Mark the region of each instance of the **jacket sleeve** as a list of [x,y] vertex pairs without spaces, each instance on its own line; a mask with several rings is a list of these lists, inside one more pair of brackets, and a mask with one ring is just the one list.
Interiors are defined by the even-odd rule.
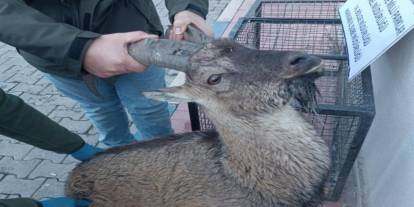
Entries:
[[175,15],[175,14],[181,11],[188,10],[193,12],[199,15],[205,19],[207,15],[209,7],[209,3],[208,0],[165,0],[165,2],[166,6],[169,11],[169,18],[172,23]]
[[76,134],[71,132],[62,126],[58,124],[24,102],[23,100],[16,96],[6,93],[0,89],[0,134],[1,134],[43,149],[53,151],[59,153],[65,153],[69,154],[78,150],[85,144],[82,138]]
[[28,198],[16,198],[14,199],[0,199],[0,207],[40,207],[40,205],[35,200]]
[[0,41],[4,42],[19,49],[37,56],[46,60],[61,64],[74,73],[77,74],[81,72],[82,65],[84,54],[88,44],[90,44],[90,40],[99,36],[99,34],[82,30],[68,24],[56,22],[51,18],[43,14],[37,10],[26,5],[23,0],[0,0]]

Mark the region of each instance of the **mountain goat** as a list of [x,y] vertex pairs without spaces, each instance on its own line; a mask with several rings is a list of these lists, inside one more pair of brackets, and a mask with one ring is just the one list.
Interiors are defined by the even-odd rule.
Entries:
[[143,93],[149,98],[176,102],[197,102],[215,125],[216,131],[183,133],[150,141],[109,149],[76,167],[71,174],[66,184],[65,194],[80,199],[90,199],[93,207],[205,207],[209,206],[238,207],[285,207],[289,206],[307,207],[319,205],[324,183],[330,164],[328,147],[315,131],[289,103],[291,99],[295,99],[305,107],[312,107],[315,102],[316,87],[314,81],[321,73],[319,58],[298,52],[261,51],[247,48],[229,40],[212,40],[191,28],[186,37],[192,41],[177,41],[149,39],[130,45],[129,52],[137,60],[148,65],[152,64],[179,70],[186,74],[186,83],[181,86]]

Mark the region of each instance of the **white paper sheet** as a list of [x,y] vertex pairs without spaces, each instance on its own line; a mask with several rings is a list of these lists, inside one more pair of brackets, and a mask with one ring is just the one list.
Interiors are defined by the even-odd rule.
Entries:
[[374,61],[384,53],[401,38],[414,28],[414,0],[348,0],[340,9],[340,14],[344,29],[348,49],[350,70],[349,79],[353,78],[367,67]]

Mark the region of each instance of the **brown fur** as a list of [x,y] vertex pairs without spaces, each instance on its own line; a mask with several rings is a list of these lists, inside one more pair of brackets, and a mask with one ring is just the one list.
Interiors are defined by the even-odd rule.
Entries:
[[[312,105],[316,89],[313,84],[314,72],[307,74],[308,71],[319,65],[320,61],[303,53],[287,52],[255,51],[229,41],[223,40],[208,44],[191,58],[192,66],[186,73],[188,78],[186,83],[182,86],[145,94],[149,97],[162,100],[192,100],[200,104],[216,126],[217,132],[196,132],[172,135],[168,137],[133,145],[110,149],[81,164],[71,173],[66,186],[66,195],[76,198],[92,199],[92,207],[205,207],[209,206],[248,207],[288,207],[311,207],[319,204],[323,183],[329,167],[329,155],[327,146],[314,130],[289,103],[290,99],[295,98],[307,105]],[[219,84],[209,84],[207,80],[213,75],[221,76]]]

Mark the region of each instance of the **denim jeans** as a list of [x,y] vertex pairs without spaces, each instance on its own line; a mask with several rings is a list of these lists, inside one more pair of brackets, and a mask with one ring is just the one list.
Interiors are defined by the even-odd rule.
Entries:
[[[82,80],[73,79],[60,77],[55,75],[47,75],[49,79],[53,82],[57,89],[66,96],[78,102],[85,113],[100,134],[100,141],[109,146],[116,146],[130,143],[136,140],[138,141],[147,140],[155,137],[172,133],[170,118],[167,103],[148,99],[143,96],[141,92],[165,87],[165,81],[164,77],[165,73],[164,69],[151,67],[141,73],[131,73],[118,76],[114,82],[98,78],[96,82],[98,91],[101,96],[99,97],[95,95],[90,91]],[[130,131],[128,123],[127,109],[138,131],[134,136]]]

